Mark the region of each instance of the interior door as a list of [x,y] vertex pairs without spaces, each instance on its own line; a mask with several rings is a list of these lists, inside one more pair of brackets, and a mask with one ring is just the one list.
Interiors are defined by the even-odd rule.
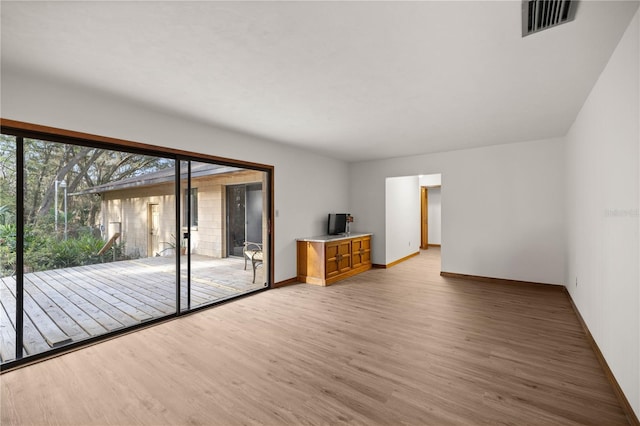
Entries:
[[147,222],[148,226],[148,257],[152,257],[159,252],[159,227],[160,219],[159,204],[148,204],[148,218]]
[[423,186],[421,189],[421,249],[428,249],[428,188]]

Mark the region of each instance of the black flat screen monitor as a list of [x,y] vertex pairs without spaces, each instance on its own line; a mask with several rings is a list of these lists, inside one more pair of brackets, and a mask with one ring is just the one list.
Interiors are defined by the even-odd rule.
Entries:
[[348,214],[344,213],[334,213],[328,215],[328,235],[334,235],[343,234],[347,232],[347,224]]

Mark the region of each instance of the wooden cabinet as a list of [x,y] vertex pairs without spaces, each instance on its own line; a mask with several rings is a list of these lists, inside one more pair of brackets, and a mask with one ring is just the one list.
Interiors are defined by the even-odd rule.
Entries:
[[371,234],[355,234],[345,237],[325,236],[301,239],[297,240],[297,281],[325,286],[367,270],[371,268]]

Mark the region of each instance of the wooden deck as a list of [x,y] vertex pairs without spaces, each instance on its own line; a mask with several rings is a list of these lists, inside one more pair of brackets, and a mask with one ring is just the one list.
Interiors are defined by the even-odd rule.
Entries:
[[[24,336],[23,343],[25,355],[40,353],[56,347],[171,314],[175,312],[175,259],[171,257],[154,257],[141,259],[29,273],[24,275]],[[250,265],[244,271],[244,260],[235,258],[217,259],[193,255],[191,270],[191,308],[224,299],[263,287],[263,268],[257,268],[256,284],[252,284],[252,273]],[[3,362],[15,358],[15,343],[16,285],[15,277],[2,277],[0,285],[0,358]],[[181,278],[184,288],[181,295],[183,310],[186,306],[186,264],[181,267]]]

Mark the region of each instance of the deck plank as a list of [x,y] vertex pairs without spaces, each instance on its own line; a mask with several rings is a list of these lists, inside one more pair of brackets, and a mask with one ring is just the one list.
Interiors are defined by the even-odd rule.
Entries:
[[[138,278],[145,283],[148,290],[163,297],[172,298],[175,300],[175,279],[174,270],[171,270],[171,287],[168,285],[158,285],[164,281],[160,281],[154,278],[160,274],[168,274],[167,268],[160,269],[157,265],[147,265],[142,262],[137,260],[127,262],[123,267],[133,274],[137,274]],[[192,302],[196,301],[200,304],[206,303],[210,301],[209,297],[206,298],[192,293]],[[186,295],[183,291],[180,296],[185,299]],[[186,279],[186,275],[181,278]]]
[[[47,311],[34,300],[31,294],[31,289],[28,280],[24,280],[24,300],[23,300],[25,316],[29,317],[34,324],[37,324],[38,331],[42,336],[50,347],[57,347],[71,342],[71,338],[52,320]],[[15,277],[7,277],[3,280],[15,297],[16,292],[16,284]]]
[[[126,284],[131,284],[135,285],[144,284],[145,294],[151,297],[157,297],[157,299],[171,306],[175,305],[175,276],[172,272],[167,278],[159,274],[167,274],[166,271],[141,264],[137,261],[122,261],[122,262],[99,264],[91,266],[108,273],[114,274],[114,266],[117,266],[117,270],[118,276],[124,275],[130,278]],[[130,279],[133,282],[129,283]]]
[[[248,281],[251,276],[247,271],[243,271],[240,267],[243,261],[231,262],[227,259],[217,259],[213,266],[209,267],[201,268],[202,263],[211,263],[211,259],[201,259],[196,256],[191,260],[195,266],[192,270],[192,281],[191,285],[192,293],[192,303],[200,298],[199,304],[209,303],[248,291],[263,287],[261,286],[252,284]],[[172,276],[175,270],[173,267],[168,268],[166,261],[155,258],[146,258],[127,262],[130,265],[138,265],[143,268],[147,268],[155,272],[170,272]],[[182,264],[181,271],[181,281],[185,284],[187,278],[186,271],[186,267]],[[243,272],[246,272],[246,279],[240,279],[234,274],[239,272],[245,278]],[[237,265],[237,269],[233,267]]]
[[[15,330],[15,321],[10,319],[4,307],[4,304],[10,302],[3,299],[3,304],[0,308],[0,361],[5,362],[15,358],[16,341]],[[13,302],[15,307],[15,299]]]
[[[165,274],[169,272],[167,267],[161,267],[166,265],[164,264],[157,265],[153,264],[148,264],[139,260],[126,262],[125,268],[135,268],[130,272],[137,274],[139,274],[141,279],[147,282],[152,281],[152,278],[161,273]],[[223,293],[215,293],[215,297],[213,299],[211,294],[198,291],[198,287],[192,284],[192,293],[191,297],[192,303],[196,303],[198,305],[207,303],[228,296]],[[182,273],[180,277],[184,287],[186,284],[186,274]],[[175,269],[171,269],[171,277],[173,288],[175,288],[174,277],[174,273]],[[150,282],[154,287],[152,288],[158,288],[157,283]],[[175,291],[170,292],[171,297],[174,297]],[[162,290],[166,291],[166,287],[162,285]],[[182,293],[182,297],[185,298],[186,294]]]
[[159,302],[158,300],[147,296],[138,290],[143,290],[142,284],[140,279],[121,273],[120,268],[115,268],[111,275],[106,275],[100,271],[93,265],[83,267],[83,273],[88,275],[92,283],[98,285],[102,288],[108,288],[108,293],[117,298],[130,307],[149,316],[142,321],[170,314],[175,312],[175,308]]
[[[134,306],[139,306],[144,307],[149,306],[165,314],[175,313],[175,302],[171,304],[171,300],[165,296],[152,292],[145,287],[146,282],[138,277],[134,277],[124,272],[119,268],[115,271],[111,270],[107,272],[102,268],[97,265],[92,265],[86,270],[99,278],[100,282],[129,296],[139,302]],[[175,301],[175,295],[172,299]]]
[[61,274],[65,274],[69,275],[71,279],[76,280],[77,284],[87,291],[97,296],[110,306],[119,310],[131,318],[136,322],[142,322],[153,318],[152,315],[140,310],[136,306],[128,303],[130,298],[117,290],[106,286],[88,274],[82,274],[82,267],[73,267],[64,269],[58,270]]
[[[220,286],[212,285],[214,282],[206,280],[196,277],[192,277],[191,282],[191,286],[192,292],[194,291],[206,296],[215,298],[226,297],[233,294],[239,294],[239,292]],[[186,282],[187,277],[184,275],[180,277]]]
[[[89,336],[63,309],[62,309],[35,285],[31,279],[35,277],[32,275],[25,280],[25,290],[35,304],[43,311],[56,327],[67,336],[67,340],[54,344],[53,346],[69,343],[69,341],[78,340]],[[25,308],[30,316],[34,308],[25,302]],[[34,323],[38,325],[41,333],[47,333],[40,327],[41,323],[32,317]]]
[[[205,280],[195,277],[192,278],[191,295],[192,305],[196,306],[200,304],[210,303],[213,301],[225,298],[241,292],[238,290],[222,284],[212,285],[213,280]],[[126,269],[132,269],[129,271],[143,281],[145,276],[150,277],[155,277],[161,274],[167,273],[166,268],[161,268],[166,264],[154,265],[148,265],[139,261],[135,261],[127,262]],[[182,282],[186,283],[186,274],[182,273],[181,278]],[[92,265],[105,267],[104,266],[110,264]],[[174,293],[173,291],[170,293],[173,298]],[[182,298],[187,297],[183,293]]]
[[230,295],[243,293],[242,291],[227,285],[222,284],[213,280],[196,277],[192,277],[191,284],[192,282],[192,287],[199,289],[204,292],[208,292],[212,294]]
[[37,300],[40,305],[44,307],[47,300],[56,305],[46,310],[55,322],[75,341],[103,333],[106,329],[103,327],[87,314],[71,302],[69,298],[64,296],[56,289],[49,285],[43,277],[41,273],[31,273],[26,277],[31,287],[32,296]]
[[[27,355],[43,352],[52,348],[45,340],[31,320],[29,315],[24,315],[23,340],[23,348]],[[11,291],[6,280],[11,277],[5,277],[1,279],[2,281],[2,288],[0,288],[0,299],[5,300],[13,299],[13,303],[5,304],[5,308],[9,317],[16,317],[15,293]]]
[[51,270],[39,273],[49,276],[58,283],[66,288],[68,292],[68,298],[75,300],[75,304],[90,315],[105,328],[110,331],[138,323],[134,319],[124,313],[103,300],[94,294],[86,290],[76,282],[73,278],[59,270]]

